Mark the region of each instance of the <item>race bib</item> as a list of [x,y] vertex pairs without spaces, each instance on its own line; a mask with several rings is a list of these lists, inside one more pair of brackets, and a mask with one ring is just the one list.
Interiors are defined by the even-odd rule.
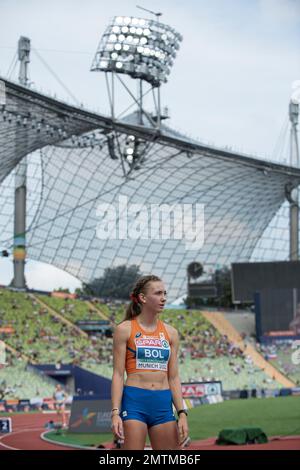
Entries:
[[140,338],[142,337],[136,339],[136,369],[152,370],[156,370],[167,371],[167,367],[170,356],[170,347],[169,343],[166,339],[162,338]]

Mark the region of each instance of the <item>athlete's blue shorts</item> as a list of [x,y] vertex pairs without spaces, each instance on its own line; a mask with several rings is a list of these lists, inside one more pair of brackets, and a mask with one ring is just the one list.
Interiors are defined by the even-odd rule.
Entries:
[[121,408],[121,417],[123,421],[132,419],[141,421],[147,424],[148,427],[172,421],[176,421],[172,407],[172,397],[170,389],[158,390],[150,390],[132,386],[124,385]]

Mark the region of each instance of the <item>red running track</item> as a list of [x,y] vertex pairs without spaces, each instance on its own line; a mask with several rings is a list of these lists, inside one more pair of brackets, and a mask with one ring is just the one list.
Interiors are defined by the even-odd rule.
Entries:
[[[48,414],[37,413],[39,414],[20,414],[12,416],[12,433],[8,434],[0,434],[0,451],[3,450],[76,450],[71,448],[49,443],[42,440],[41,436],[46,430],[44,425],[52,419],[56,421],[57,416],[56,413]],[[300,450],[300,436],[287,436],[282,437],[272,437],[267,444],[235,446],[221,446],[215,445],[215,438],[198,441],[194,441],[186,450]],[[108,443],[107,448],[112,444]]]
[[12,433],[8,434],[0,434],[0,451],[3,450],[75,450],[68,447],[65,447],[48,443],[41,438],[41,434],[46,431],[45,424],[51,420],[57,421],[57,415],[55,412],[51,414],[34,413],[30,414],[20,414],[12,416]]

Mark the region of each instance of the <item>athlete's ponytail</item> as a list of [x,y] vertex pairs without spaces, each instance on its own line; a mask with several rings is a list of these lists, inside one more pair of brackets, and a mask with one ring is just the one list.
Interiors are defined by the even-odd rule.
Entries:
[[139,296],[140,293],[146,293],[148,283],[152,281],[161,281],[160,277],[153,275],[147,275],[139,278],[134,286],[130,295],[131,301],[126,310],[125,318],[122,321],[129,320],[139,315],[142,311],[142,305]]

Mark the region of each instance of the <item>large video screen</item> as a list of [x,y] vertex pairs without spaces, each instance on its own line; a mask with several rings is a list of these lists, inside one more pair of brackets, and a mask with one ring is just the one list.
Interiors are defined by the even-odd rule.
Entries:
[[232,263],[232,300],[236,303],[254,303],[254,294],[264,289],[300,288],[300,261],[281,261],[279,262],[268,262],[246,263]]
[[298,289],[285,289],[263,289],[257,294],[255,299],[256,331],[258,337],[272,332],[276,332],[280,333],[285,332],[290,332],[290,334],[296,334],[295,327],[296,316],[299,314],[300,290]]

